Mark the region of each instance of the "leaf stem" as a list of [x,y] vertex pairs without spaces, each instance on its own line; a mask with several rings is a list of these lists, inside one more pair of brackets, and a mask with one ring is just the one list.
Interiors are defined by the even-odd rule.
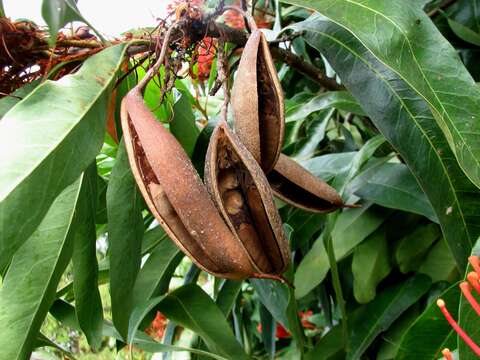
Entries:
[[339,274],[338,267],[335,255],[332,238],[332,233],[333,227],[336,221],[338,216],[338,212],[328,215],[327,222],[325,230],[325,235],[324,242],[327,253],[332,276],[333,285],[336,297],[336,300],[339,305],[342,317],[342,333],[346,354],[349,350],[348,331],[348,317],[346,309],[346,303],[344,298]]

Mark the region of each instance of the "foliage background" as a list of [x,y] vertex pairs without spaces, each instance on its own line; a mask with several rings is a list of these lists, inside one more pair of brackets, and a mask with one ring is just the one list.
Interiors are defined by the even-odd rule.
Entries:
[[[225,281],[201,272],[179,253],[145,207],[135,185],[117,127],[120,99],[145,73],[148,61],[125,76],[126,41],[89,56],[82,65],[51,81],[30,82],[0,100],[0,236],[0,324],[8,324],[0,335],[0,358],[28,358],[33,348],[37,358],[115,358],[117,348],[121,358],[190,358],[369,359],[437,359],[443,347],[450,347],[462,359],[477,358],[454,334],[434,303],[440,295],[474,340],[480,341],[478,318],[465,303],[456,286],[467,270],[467,256],[478,253],[476,244],[480,234],[479,203],[480,168],[479,137],[480,92],[479,88],[480,4],[477,0],[395,2],[384,0],[289,0],[256,2],[256,15],[269,40],[295,33],[279,46],[297,55],[323,75],[315,80],[281,61],[276,61],[285,94],[287,128],[283,152],[337,189],[347,203],[360,203],[362,208],[346,209],[327,215],[308,213],[277,201],[292,250],[293,265],[286,275],[295,283],[295,290],[267,280]],[[160,121],[164,122],[189,154],[200,173],[209,137],[220,112],[223,95],[207,96],[217,76],[215,55],[200,47],[187,77],[176,81],[174,91],[159,105],[160,86],[152,82],[145,91],[145,101]],[[52,35],[72,20],[86,21],[72,0],[43,1],[43,14]],[[240,26],[238,19],[229,13],[222,19],[230,26]],[[228,45],[232,67],[239,56],[234,44]],[[212,11],[218,2],[206,1],[201,10]],[[2,38],[8,33],[2,21]],[[177,352],[181,346],[189,352]]]

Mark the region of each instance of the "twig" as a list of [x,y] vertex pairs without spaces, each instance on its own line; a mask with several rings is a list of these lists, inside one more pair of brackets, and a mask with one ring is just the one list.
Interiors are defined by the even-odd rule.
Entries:
[[295,32],[291,33],[293,34],[285,35],[277,39],[273,40],[269,42],[270,46],[274,44],[278,44],[284,42],[291,41],[295,39],[304,35],[305,33],[305,31],[300,31],[299,32]]
[[430,17],[434,17],[439,11],[444,9],[448,7],[457,1],[455,0],[446,0],[445,2],[436,8],[427,13],[428,16]]
[[[305,61],[300,57],[286,50],[273,46],[271,52],[274,59],[285,63],[298,72],[310,78],[328,90],[344,90],[343,86],[338,84],[335,80],[326,77],[322,70]],[[200,37],[206,36],[216,38],[223,36],[226,42],[232,43],[238,46],[244,46],[248,38],[248,34],[243,31],[235,29],[223,24],[217,24],[210,22],[197,30]],[[128,51],[129,56],[153,50],[152,49],[152,42],[144,39],[144,44],[136,44],[131,46]]]
[[227,68],[228,64],[226,60],[225,53],[225,44],[222,37],[219,40],[217,56],[217,60],[218,78],[222,85],[224,96],[224,100],[221,111],[221,116],[223,120],[227,121],[228,109],[228,105],[230,101],[229,91],[228,86],[228,72]]
[[137,87],[142,90],[146,87],[147,83],[154,77],[156,73],[158,73],[159,69],[164,61],[169,44],[170,37],[173,31],[173,30],[181,23],[177,21],[169,28],[164,37],[162,46],[160,54],[156,62],[148,71],[143,79],[138,83]]
[[283,62],[287,64],[292,68],[298,71],[298,72],[311,78],[325,88],[331,90],[344,90],[344,86],[340,85],[334,80],[326,77],[324,73],[319,69],[313,65],[305,61],[300,57],[286,50],[276,47],[272,47],[271,50],[272,55],[275,59]]
[[[331,90],[341,90],[345,88],[338,84],[335,80],[327,78],[321,70],[313,65],[305,61],[300,57],[286,50],[275,47],[271,47],[271,52],[274,59],[285,63],[300,73],[307,76],[325,88]],[[217,37],[224,36],[225,41],[233,43],[239,46],[244,46],[248,38],[247,34],[240,30],[234,29],[223,24],[216,24],[216,26],[208,26],[207,36],[219,38]]]
[[247,1],[245,0],[241,0],[241,8],[243,11],[247,11]]

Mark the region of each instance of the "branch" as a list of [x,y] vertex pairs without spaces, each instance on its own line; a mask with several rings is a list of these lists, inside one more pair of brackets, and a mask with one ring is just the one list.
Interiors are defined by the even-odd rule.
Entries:
[[457,1],[455,0],[446,0],[445,2],[436,8],[427,13],[428,16],[430,17],[434,17],[439,11],[443,10],[451,5]]
[[[345,89],[340,85],[334,80],[326,77],[322,71],[313,65],[305,61],[300,57],[289,51],[280,48],[276,46],[271,46],[271,52],[274,59],[285,63],[300,73],[311,78],[313,80],[329,90],[340,90]],[[211,23],[206,30],[207,36],[214,37],[219,37],[223,35],[226,41],[233,43],[239,46],[244,46],[248,38],[246,33],[240,30],[234,29],[222,24],[215,24]]]
[[[334,80],[327,77],[320,69],[289,51],[282,49],[277,46],[277,40],[270,47],[273,58],[288,65],[293,69],[310,78],[328,90],[341,90],[345,88]],[[247,43],[248,35],[244,31],[232,28],[223,24],[214,23],[210,21],[208,24],[203,23],[199,26],[195,28],[195,32],[191,38],[201,39],[205,36],[217,38],[223,37],[225,41],[233,43],[238,46],[243,46]],[[135,45],[130,46],[127,52],[130,56],[140,53],[155,50],[156,37],[149,39],[137,40]],[[57,46],[73,46],[81,48],[93,48],[102,47],[101,43],[95,40],[62,40],[57,43]],[[177,28],[171,36],[178,39],[183,37],[182,29]]]

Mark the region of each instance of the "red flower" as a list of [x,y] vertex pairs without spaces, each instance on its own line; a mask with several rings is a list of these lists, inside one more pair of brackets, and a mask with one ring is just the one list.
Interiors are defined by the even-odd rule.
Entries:
[[158,312],[157,313],[155,318],[150,325],[145,331],[147,334],[156,339],[160,339],[163,337],[167,323],[167,319],[162,313]]
[[[276,330],[276,338],[280,339],[289,338],[291,337],[291,334],[279,323],[277,323]],[[257,331],[260,333],[262,333],[262,325],[259,323],[257,327]]]
[[216,53],[216,49],[212,38],[207,37],[202,40],[202,42],[197,45],[198,59],[197,57],[198,69],[198,77],[200,81],[204,81],[208,79],[210,74],[211,67]]

